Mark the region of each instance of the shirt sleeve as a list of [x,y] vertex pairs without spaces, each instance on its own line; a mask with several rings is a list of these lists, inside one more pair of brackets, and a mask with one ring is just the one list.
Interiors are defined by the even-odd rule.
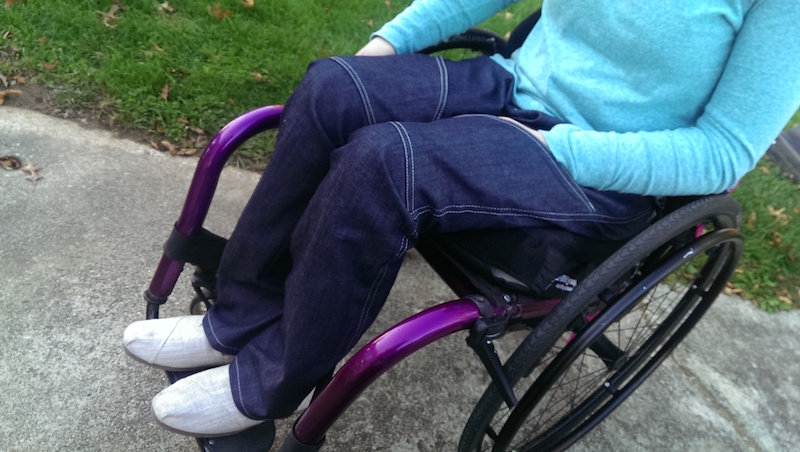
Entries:
[[649,195],[678,195],[718,193],[730,188],[755,165],[800,105],[800,33],[796,32],[800,19],[800,3],[795,0],[757,0],[747,15],[735,40],[721,77],[701,116],[692,127],[660,131],[621,133],[589,131],[572,125],[559,125],[543,133],[555,158],[569,170],[578,184],[597,189]]
[[512,3],[516,3],[520,0],[416,0],[406,9],[376,32],[373,36],[379,36],[387,40],[395,49],[399,53],[412,53],[444,40],[482,22]]

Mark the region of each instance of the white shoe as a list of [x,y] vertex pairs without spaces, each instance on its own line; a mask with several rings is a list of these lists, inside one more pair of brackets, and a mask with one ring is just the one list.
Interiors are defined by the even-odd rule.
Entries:
[[152,401],[152,408],[158,424],[167,429],[177,433],[197,437],[211,437],[232,435],[265,422],[251,419],[242,414],[235,405],[230,384],[229,364],[198,373],[179,380],[156,395]]
[[187,316],[139,321],[133,323],[126,328],[123,337],[123,347],[128,354],[135,359],[156,368],[172,371],[203,369],[228,364],[233,361],[234,356],[224,354],[212,348],[205,334],[202,324],[203,316]]

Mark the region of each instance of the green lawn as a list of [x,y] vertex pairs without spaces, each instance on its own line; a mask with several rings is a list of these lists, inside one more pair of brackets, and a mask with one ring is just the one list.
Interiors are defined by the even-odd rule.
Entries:
[[[0,9],[0,73],[10,82],[16,75],[52,88],[58,93],[56,100],[61,110],[89,110],[100,120],[120,128],[148,131],[154,144],[168,139],[177,149],[202,146],[203,136],[212,134],[236,115],[263,105],[283,103],[302,76],[309,61],[320,57],[354,53],[384,23],[408,5],[411,0],[297,0],[291,1],[257,0],[251,9],[240,0],[164,2],[152,0],[123,0],[124,7],[109,15],[117,2],[110,0],[18,0],[10,8]],[[800,190],[766,162],[763,167],[747,176],[735,193],[745,210],[747,243],[745,258],[734,280],[735,288],[770,311],[800,306],[800,253],[792,244],[800,245]],[[483,25],[503,35],[540,4],[540,0],[525,0]],[[234,161],[256,169],[267,163],[273,136],[267,134],[247,144],[236,156]],[[800,124],[800,113],[789,124]]]

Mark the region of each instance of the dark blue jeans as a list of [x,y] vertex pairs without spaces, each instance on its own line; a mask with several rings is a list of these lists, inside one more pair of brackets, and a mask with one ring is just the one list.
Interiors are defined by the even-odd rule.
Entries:
[[325,377],[356,343],[381,310],[406,252],[422,233],[556,224],[589,236],[624,238],[644,229],[653,210],[649,198],[580,188],[540,142],[519,126],[497,118],[508,115],[534,128],[550,128],[558,121],[538,112],[520,111],[511,104],[513,76],[486,57],[459,63],[418,55],[392,57],[334,58],[315,62],[286,105],[276,149],[225,250],[219,273],[217,303],[210,309],[203,326],[214,348],[236,356],[230,373],[235,403],[244,414],[255,419],[287,417],[316,383]]

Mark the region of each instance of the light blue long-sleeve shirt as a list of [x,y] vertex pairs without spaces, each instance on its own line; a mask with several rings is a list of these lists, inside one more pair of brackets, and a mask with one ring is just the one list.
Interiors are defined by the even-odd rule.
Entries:
[[[652,195],[716,194],[733,186],[747,171],[751,170],[800,105],[800,0],[674,0],[644,1],[597,0],[543,0],[542,17],[524,43],[508,60],[497,55],[492,58],[513,74],[516,80],[514,101],[520,108],[540,110],[567,122],[543,133],[554,157],[565,166],[580,185],[598,189]],[[414,52],[473,26],[517,0],[418,0],[376,33],[391,43],[399,53]]]

